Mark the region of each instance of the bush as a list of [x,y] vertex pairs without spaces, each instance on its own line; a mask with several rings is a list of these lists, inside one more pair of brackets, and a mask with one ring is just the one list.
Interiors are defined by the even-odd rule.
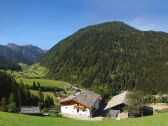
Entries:
[[8,112],[12,112],[13,113],[17,112],[17,108],[16,103],[12,102],[14,103],[11,103],[7,106],[8,110]]

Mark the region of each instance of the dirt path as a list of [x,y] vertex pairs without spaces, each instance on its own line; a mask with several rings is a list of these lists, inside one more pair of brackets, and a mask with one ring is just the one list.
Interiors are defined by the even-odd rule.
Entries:
[[168,109],[168,104],[164,103],[158,103],[154,104],[151,104],[148,106],[153,107],[154,110],[159,110]]

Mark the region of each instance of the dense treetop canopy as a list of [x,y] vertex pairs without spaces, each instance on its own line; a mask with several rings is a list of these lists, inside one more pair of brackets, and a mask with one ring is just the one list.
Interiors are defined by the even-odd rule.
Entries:
[[22,68],[20,66],[15,63],[12,62],[5,58],[6,57],[0,56],[0,69],[9,70],[7,69],[15,70],[19,70]]

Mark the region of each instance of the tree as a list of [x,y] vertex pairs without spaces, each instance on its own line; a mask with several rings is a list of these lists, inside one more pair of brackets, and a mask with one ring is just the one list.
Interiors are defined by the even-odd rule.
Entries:
[[144,100],[144,96],[142,91],[135,91],[131,93],[127,96],[129,100],[127,101],[129,101],[128,104],[129,104],[128,107],[129,113],[131,113],[135,115],[136,116],[141,116],[143,113],[143,108],[145,103]]
[[7,109],[8,107],[8,112],[13,112],[11,113],[17,112],[17,108],[16,103],[12,102],[13,103],[8,104]]
[[45,107],[48,108],[54,105],[54,100],[53,102],[52,96],[51,98],[48,94],[47,96],[44,103],[45,103]]
[[34,90],[38,89],[37,88],[35,81],[33,81],[33,84],[32,89]]
[[7,103],[5,98],[3,97],[0,103],[0,110],[3,111],[7,111]]
[[44,101],[44,97],[42,92],[40,88],[39,89],[38,93],[39,99],[39,103],[38,103],[40,110],[44,109],[45,106]]
[[38,81],[37,88],[37,89],[41,88],[40,83]]
[[7,107],[9,112],[16,112],[17,110],[17,106],[16,106],[14,93],[12,92],[10,95],[8,102],[9,103]]
[[9,104],[15,102],[15,97],[13,92],[12,92],[9,97],[8,102]]

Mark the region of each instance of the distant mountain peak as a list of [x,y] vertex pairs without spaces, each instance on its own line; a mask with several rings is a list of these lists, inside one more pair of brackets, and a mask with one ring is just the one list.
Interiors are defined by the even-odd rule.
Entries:
[[9,60],[10,60],[17,63],[21,62],[22,63],[31,64],[35,62],[41,58],[46,52],[47,51],[43,50],[40,48],[36,46],[30,44],[21,46],[13,43],[8,43],[6,46],[0,45],[0,55],[1,55],[8,59]]
[[33,47],[33,45],[31,44],[27,44],[29,45],[24,45],[28,47]]
[[12,43],[8,43],[6,46],[8,47],[19,46],[19,45]]

